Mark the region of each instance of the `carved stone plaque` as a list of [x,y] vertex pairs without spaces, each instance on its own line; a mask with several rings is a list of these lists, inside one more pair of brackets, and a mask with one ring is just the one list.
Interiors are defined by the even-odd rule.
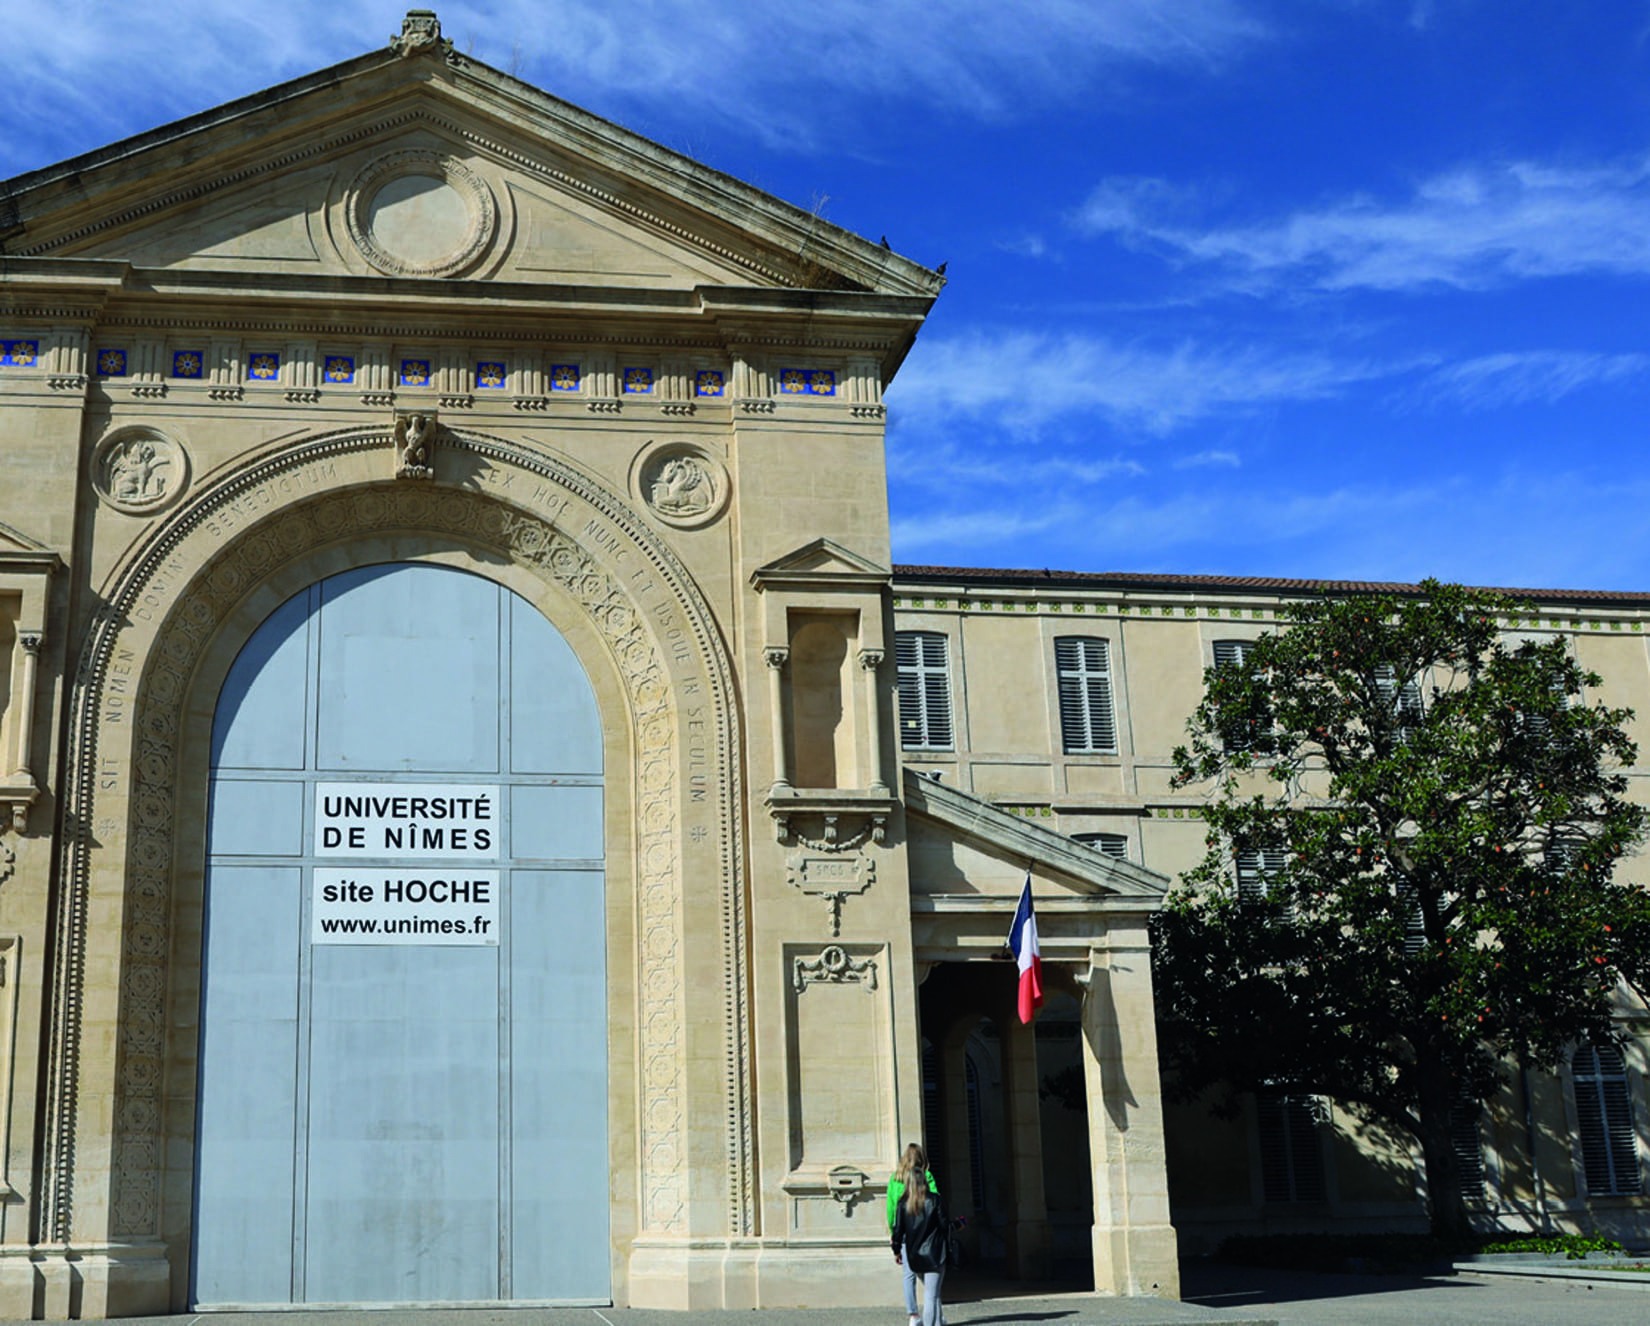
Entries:
[[698,446],[684,442],[667,442],[652,445],[641,453],[632,470],[632,482],[636,496],[655,519],[677,528],[695,528],[712,523],[726,507],[730,486],[728,475],[721,463]]
[[465,164],[436,151],[409,150],[391,154],[376,161],[351,186],[346,208],[347,228],[362,256],[373,268],[391,275],[444,277],[458,274],[476,263],[491,244],[497,229],[497,205],[485,181]]
[[93,453],[92,484],[101,499],[113,508],[132,514],[147,514],[166,507],[182,493],[188,481],[189,465],[187,454],[180,445],[162,433],[146,427],[121,428],[101,441]]

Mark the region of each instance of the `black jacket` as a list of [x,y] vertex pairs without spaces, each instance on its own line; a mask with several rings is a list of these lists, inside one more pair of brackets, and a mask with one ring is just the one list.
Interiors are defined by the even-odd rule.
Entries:
[[910,1213],[903,1198],[898,1205],[896,1217],[891,1233],[891,1244],[895,1253],[899,1254],[903,1245],[906,1257],[912,1271],[921,1274],[944,1269],[948,1261],[951,1223],[947,1215],[942,1197],[937,1193],[930,1191],[922,1211],[915,1215]]

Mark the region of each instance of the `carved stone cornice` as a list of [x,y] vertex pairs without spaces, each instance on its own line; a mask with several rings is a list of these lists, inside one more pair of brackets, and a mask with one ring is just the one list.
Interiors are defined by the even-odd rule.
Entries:
[[839,789],[814,790],[776,785],[769,790],[764,803],[774,821],[776,840],[782,845],[795,841],[818,852],[839,853],[854,851],[868,842],[880,844],[885,841],[888,820],[899,804],[887,791]]

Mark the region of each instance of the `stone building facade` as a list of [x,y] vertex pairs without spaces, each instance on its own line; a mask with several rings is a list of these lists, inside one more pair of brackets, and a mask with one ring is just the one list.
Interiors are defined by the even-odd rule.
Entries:
[[[1003,804],[1008,783],[921,778],[902,761],[881,401],[943,283],[939,275],[457,54],[424,10],[384,49],[0,186],[0,810],[0,1315],[58,1320],[283,1303],[612,1303],[663,1307],[881,1303],[892,1298],[880,1196],[901,1144],[925,1133],[990,1210],[974,1250],[1033,1276],[1067,1255],[1091,1262],[1103,1292],[1176,1294],[1144,926],[1169,881]],[[1026,876],[1036,890],[1061,1045],[1017,1024],[1002,941]],[[985,1126],[996,1141],[988,1168],[963,1145]],[[1051,1115],[1045,1077],[1077,1108]],[[1044,1120],[1064,1151],[1045,1166]]]
[[[1160,575],[1106,575],[901,566],[894,568],[895,619],[906,672],[929,686],[928,709],[911,702],[902,742],[907,768],[1172,879],[1201,862],[1206,851],[1198,788],[1173,788],[1172,750],[1186,740],[1186,720],[1202,697],[1204,671],[1279,623],[1286,603],[1327,593],[1414,592],[1414,586]],[[1625,997],[1619,1009],[1621,1045],[1578,1046],[1567,1070],[1557,1075],[1513,1071],[1487,1110],[1463,1112],[1455,1138],[1469,1210],[1477,1228],[1513,1231],[1605,1232],[1633,1248],[1650,1244],[1644,1167],[1650,1150],[1650,1017]],[[1420,1153],[1411,1140],[1383,1135],[1327,1100],[1247,1098],[1238,1119],[1222,1118],[1197,1105],[1170,1104],[1166,1110],[1167,1166],[1173,1221],[1183,1252],[1211,1252],[1227,1234],[1427,1229]],[[1515,590],[1534,604],[1528,615],[1502,622],[1510,637],[1566,641],[1579,664],[1603,678],[1602,688],[1584,698],[1636,712],[1627,732],[1639,747],[1640,766],[1624,770],[1634,800],[1650,799],[1650,594]],[[1650,886],[1643,854],[1624,865],[1623,878]]]

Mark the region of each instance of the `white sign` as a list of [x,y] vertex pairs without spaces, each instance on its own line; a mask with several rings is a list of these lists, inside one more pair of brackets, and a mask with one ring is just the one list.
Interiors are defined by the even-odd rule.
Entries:
[[416,859],[424,861],[486,861],[500,859],[500,789],[497,785],[353,782],[317,784],[314,854],[321,857]]
[[312,943],[337,945],[497,945],[499,941],[499,904],[500,871],[452,867],[416,871],[391,868],[316,868],[313,873]]

